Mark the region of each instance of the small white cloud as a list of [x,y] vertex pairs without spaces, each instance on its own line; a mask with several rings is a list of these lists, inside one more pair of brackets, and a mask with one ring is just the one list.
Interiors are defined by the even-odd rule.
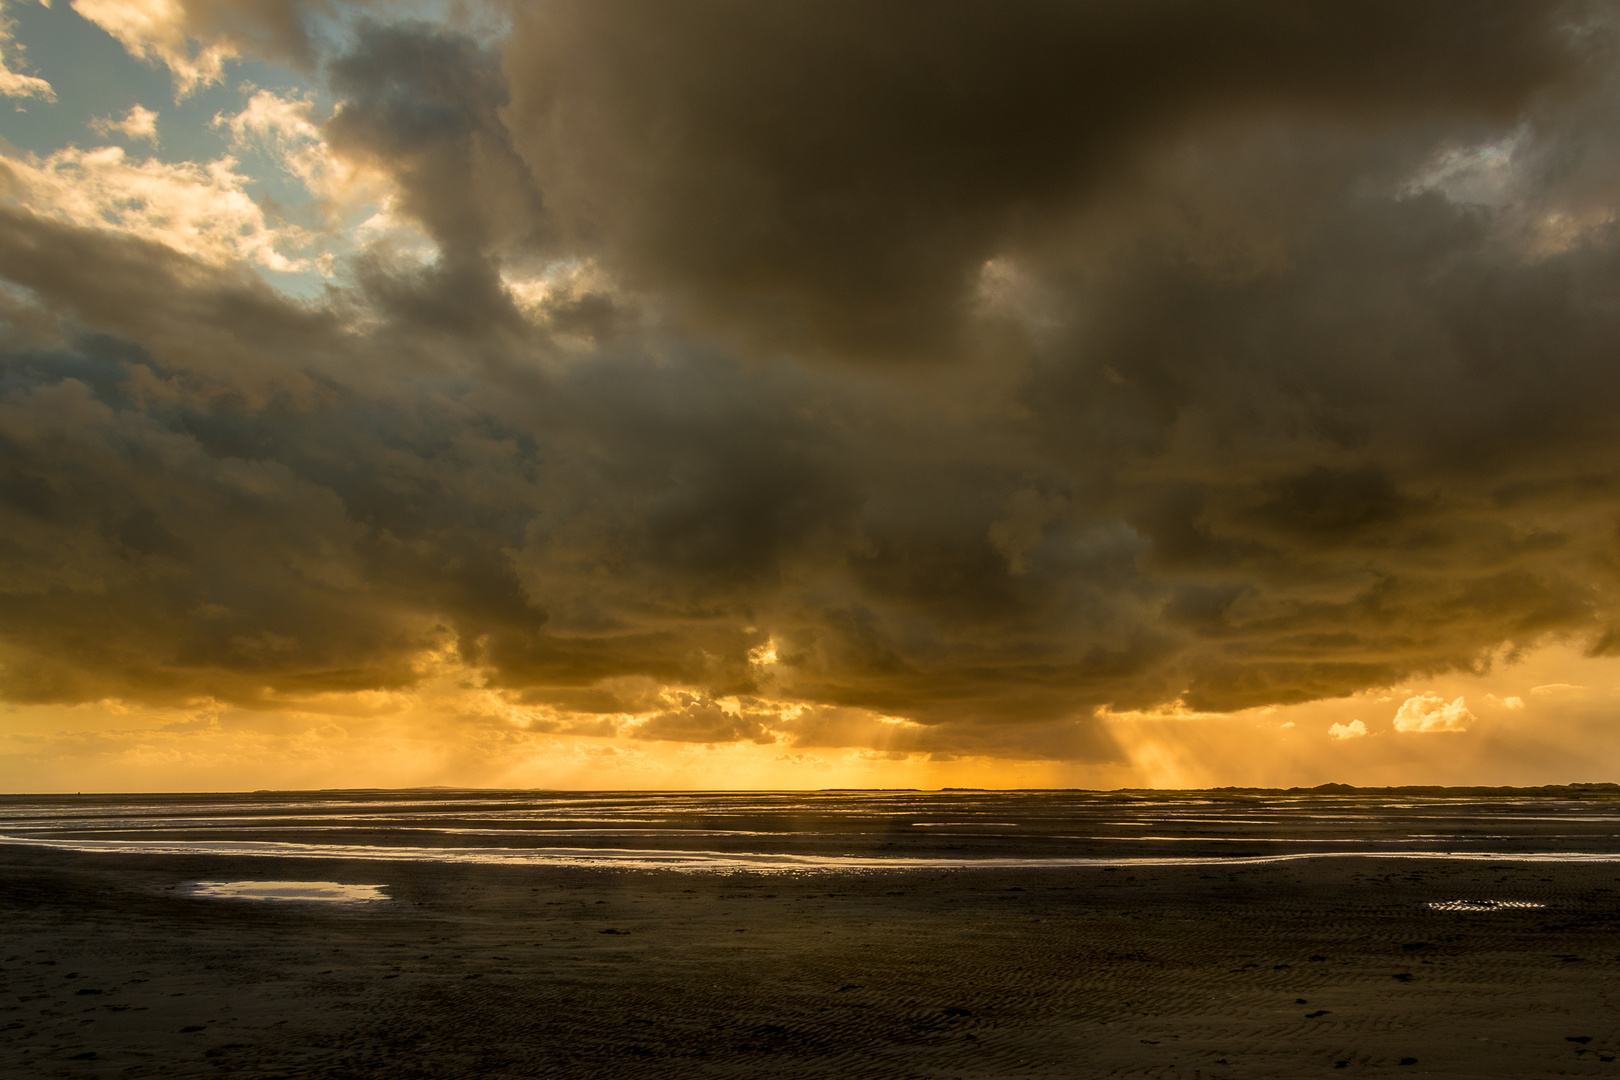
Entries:
[[91,121],[91,128],[100,134],[109,135],[116,131],[131,139],[144,139],[156,142],[158,113],[138,105],[134,105],[122,120],[115,121],[109,118],[96,118]]
[[1394,727],[1398,732],[1411,733],[1462,732],[1477,718],[1467,709],[1464,698],[1460,696],[1448,704],[1439,695],[1421,694],[1409,698],[1401,705],[1394,718]]
[[1512,710],[1521,709],[1525,706],[1522,697],[1516,696],[1500,697],[1495,694],[1486,694],[1487,700],[1493,704]]
[[1582,685],[1563,683],[1553,683],[1540,685],[1532,688],[1530,692],[1534,694],[1542,694],[1576,690],[1584,690],[1588,688]]
[[240,144],[253,139],[272,145],[279,143],[283,145],[319,142],[321,137],[318,127],[312,118],[313,103],[306,98],[295,96],[281,96],[269,90],[257,90],[240,113],[230,116],[216,114],[212,126],[229,129],[233,142]]
[[1368,731],[1363,721],[1356,719],[1347,724],[1335,723],[1328,729],[1330,737],[1337,740],[1351,739],[1368,735]]

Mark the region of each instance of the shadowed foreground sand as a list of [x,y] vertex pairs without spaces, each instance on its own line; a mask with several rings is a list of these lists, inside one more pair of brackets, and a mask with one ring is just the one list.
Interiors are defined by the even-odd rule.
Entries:
[[[1620,1076],[1620,865],[1337,859],[1224,867],[930,871],[795,876],[80,854],[5,846],[0,858],[0,1074],[22,1077],[997,1077]],[[188,881],[259,878],[386,884],[393,900],[353,907],[190,898],[180,891]],[[1439,913],[1428,902],[1482,897],[1540,902],[1545,908]]]

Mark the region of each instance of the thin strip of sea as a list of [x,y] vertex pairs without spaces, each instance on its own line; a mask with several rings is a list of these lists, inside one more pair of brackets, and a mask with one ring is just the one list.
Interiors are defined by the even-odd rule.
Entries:
[[1620,862],[1620,795],[1594,792],[1407,795],[1403,793],[1066,791],[572,792],[417,789],[226,794],[0,796],[0,842],[87,852],[267,856],[584,866],[622,869],[796,871],[993,866],[1060,866],[1225,863],[1355,856]]

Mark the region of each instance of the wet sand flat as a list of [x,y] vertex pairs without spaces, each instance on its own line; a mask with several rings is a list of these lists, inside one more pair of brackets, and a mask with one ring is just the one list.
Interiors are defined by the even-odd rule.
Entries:
[[[544,864],[502,865],[66,851],[3,845],[0,867],[0,1075],[24,1077],[1023,1077],[1620,1076],[1620,864],[1345,856],[1285,862],[788,872],[723,869],[704,873]],[[260,880],[381,884],[390,899],[364,904],[289,903],[191,896],[192,883]],[[1430,905],[1482,899],[1540,905],[1450,911]]]

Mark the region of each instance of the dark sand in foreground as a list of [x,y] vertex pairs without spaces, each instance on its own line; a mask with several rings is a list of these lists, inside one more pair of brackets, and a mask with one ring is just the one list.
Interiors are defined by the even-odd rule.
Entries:
[[[1253,865],[786,875],[88,854],[0,846],[0,1074],[21,1077],[1001,1077],[1620,1076],[1620,865],[1339,858]],[[185,882],[258,877],[386,884],[393,900],[350,907],[188,898]],[[1428,902],[1475,897],[1536,901],[1546,907],[1471,913],[1433,911]]]

